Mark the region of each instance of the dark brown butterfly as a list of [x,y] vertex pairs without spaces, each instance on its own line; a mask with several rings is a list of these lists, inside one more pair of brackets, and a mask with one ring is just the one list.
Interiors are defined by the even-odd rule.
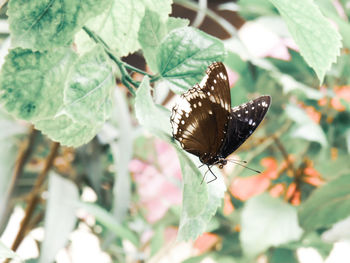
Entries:
[[209,168],[213,165],[218,165],[221,169],[227,162],[226,157],[240,147],[254,131],[263,119],[269,108],[271,101],[271,96],[262,96],[241,105],[231,108],[231,98],[228,77],[225,67],[221,62],[214,62],[207,68],[206,73],[200,84],[196,84],[193,88],[180,96],[180,100],[172,109],[171,123],[172,125],[174,138],[180,142],[182,148],[188,152],[198,156],[201,162]]

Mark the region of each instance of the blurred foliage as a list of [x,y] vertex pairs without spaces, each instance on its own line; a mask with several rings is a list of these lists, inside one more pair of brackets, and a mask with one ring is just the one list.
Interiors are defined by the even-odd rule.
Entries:
[[[350,46],[349,1],[261,0],[244,0],[222,4],[210,0],[206,9],[189,0],[160,1],[152,0],[105,0],[99,3],[92,1],[62,1],[62,5],[41,0],[23,3],[19,0],[11,0],[1,9],[0,17],[9,28],[1,28],[0,75],[0,228],[2,235],[0,258],[18,258],[17,248],[32,230],[43,229],[46,237],[36,239],[40,255],[25,262],[55,262],[58,253],[69,253],[64,248],[74,249],[73,232],[85,231],[99,239],[99,254],[108,255],[108,262],[159,262],[169,257],[176,258],[176,262],[200,262],[208,257],[217,262],[299,262],[297,252],[299,248],[312,247],[325,259],[336,241],[350,239],[348,228],[350,220],[350,69],[349,50]],[[252,136],[229,158],[247,161],[249,167],[260,170],[260,175],[229,162],[223,169],[212,168],[218,179],[208,184],[201,184],[202,177],[207,171],[195,157],[183,151],[171,135],[170,116],[176,97],[201,80],[208,65],[214,61],[223,61],[227,67],[231,86],[232,105],[238,105],[263,94],[271,94],[272,104],[264,121]],[[188,9],[207,17],[199,28],[192,27],[193,17],[180,18],[174,11]],[[17,208],[25,211],[19,231],[9,239],[5,231],[11,227]],[[225,12],[236,17],[237,21],[226,20]],[[229,36],[220,34],[223,29]]]

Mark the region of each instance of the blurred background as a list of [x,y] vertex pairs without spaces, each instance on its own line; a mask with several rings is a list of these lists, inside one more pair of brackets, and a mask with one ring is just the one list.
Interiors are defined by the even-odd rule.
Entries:
[[[29,262],[37,262],[40,253],[42,262],[136,262],[312,262],[349,262],[350,254],[348,227],[350,218],[337,230],[320,233],[318,250],[307,245],[278,251],[271,248],[254,260],[244,258],[239,240],[240,224],[240,214],[246,200],[265,192],[295,206],[299,205],[308,198],[312,191],[338,176],[350,174],[350,53],[346,45],[321,86],[314,72],[304,61],[277,10],[267,1],[250,0],[246,1],[197,1],[175,0],[171,16],[190,19],[190,25],[223,40],[228,51],[228,57],[224,62],[228,71],[231,88],[232,105],[237,105],[264,93],[272,96],[272,105],[264,121],[257,130],[231,158],[247,160],[249,167],[262,171],[260,175],[236,165],[227,165],[221,172],[228,190],[221,206],[213,219],[207,231],[195,241],[175,242],[180,216],[182,198],[181,169],[175,150],[168,144],[146,132],[137,122],[133,108],[134,98],[122,84],[118,83],[114,95],[115,105],[112,116],[99,133],[90,143],[75,149],[56,145],[46,137],[25,123],[15,120],[0,108],[0,233],[3,244],[10,248],[15,241],[18,254]],[[28,213],[27,202],[34,188],[36,179],[48,164],[48,157],[54,150],[55,156],[51,165],[50,180],[37,190],[41,195],[36,201],[27,227],[19,236],[20,223]],[[0,11],[0,35],[1,39],[0,60],[1,65],[10,45],[9,32],[5,4]],[[171,110],[177,96],[169,88],[155,84],[154,91],[155,101]],[[321,6],[326,2],[331,4],[339,18],[347,23],[350,12],[350,1],[319,1]],[[148,71],[142,53],[136,53],[122,59],[135,67]],[[72,201],[80,199],[92,204],[77,212],[71,205],[65,205],[65,199]],[[52,238],[42,244],[45,228],[52,230],[45,234]],[[142,80],[142,75],[134,74],[134,80]],[[113,219],[103,212],[107,210],[111,212]],[[47,202],[48,193],[53,197]]]

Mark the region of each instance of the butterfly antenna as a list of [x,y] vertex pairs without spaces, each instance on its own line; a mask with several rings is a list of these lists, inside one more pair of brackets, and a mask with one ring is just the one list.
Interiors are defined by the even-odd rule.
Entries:
[[235,164],[239,165],[245,168],[257,173],[261,173],[261,171],[253,169],[249,167],[246,167],[248,166],[242,164],[241,162],[246,163],[248,162],[244,161],[239,161],[232,159],[227,159],[227,161],[228,161]]
[[228,161],[242,163],[246,163],[248,162],[244,160],[234,159],[227,159]]

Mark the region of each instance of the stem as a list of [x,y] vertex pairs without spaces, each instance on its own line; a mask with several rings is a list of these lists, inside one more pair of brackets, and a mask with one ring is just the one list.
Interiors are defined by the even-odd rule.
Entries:
[[126,69],[127,68],[131,70],[148,76],[152,78],[153,79],[152,75],[144,71],[130,65],[120,60],[113,50],[111,50],[107,44],[96,34],[91,30],[84,26],[83,28],[86,33],[97,43],[101,44],[104,48],[104,49],[109,56],[117,65],[122,75],[121,81],[128,89],[134,96],[136,94],[135,93],[131,86],[132,84],[136,89],[140,84],[140,82],[133,80],[131,76],[128,73]]
[[24,238],[26,233],[30,230],[28,226],[29,226],[34,212],[37,205],[40,199],[40,190],[47,176],[48,172],[52,166],[57,153],[59,147],[59,143],[55,142],[52,145],[50,152],[47,158],[43,169],[38,176],[33,187],[33,189],[30,193],[28,197],[27,206],[26,205],[25,215],[21,222],[20,228],[12,245],[11,249],[15,252]]
[[125,62],[121,62],[123,63],[125,68],[129,69],[135,72],[137,72],[143,75],[146,75],[152,78],[153,76],[150,74],[146,72],[131,65]]
[[197,3],[191,1],[185,0],[174,0],[174,3],[181,5],[186,8],[196,11],[201,10],[199,11],[204,11],[206,15],[212,19],[212,20],[217,22],[221,27],[225,29],[225,31],[231,35],[232,36],[237,36],[237,32],[236,28],[225,19],[218,15],[213,11],[209,9],[208,8],[203,10]]

